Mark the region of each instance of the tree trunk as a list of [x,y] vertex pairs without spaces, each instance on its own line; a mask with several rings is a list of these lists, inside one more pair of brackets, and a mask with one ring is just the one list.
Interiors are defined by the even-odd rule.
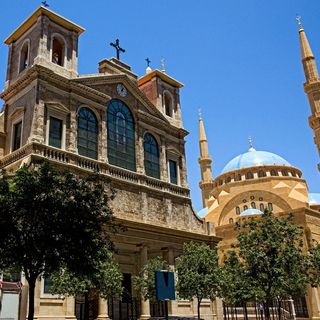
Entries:
[[203,300],[198,298],[197,300],[198,300],[197,306],[198,320],[200,320],[200,308],[201,300]]
[[264,303],[265,309],[264,307],[265,311],[265,319],[268,320],[270,319],[270,302],[271,302],[269,298],[267,298],[265,304]]
[[31,277],[27,279],[29,286],[29,301],[28,316],[28,320],[33,320],[34,318],[34,299],[35,291],[36,277]]

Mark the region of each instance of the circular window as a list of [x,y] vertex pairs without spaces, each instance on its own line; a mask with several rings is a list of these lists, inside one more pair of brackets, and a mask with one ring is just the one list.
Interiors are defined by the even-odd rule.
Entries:
[[251,196],[250,199],[253,200],[256,198],[253,196]]
[[261,197],[259,197],[259,201],[263,201],[263,198]]
[[248,201],[245,199],[244,198],[243,203],[246,203]]

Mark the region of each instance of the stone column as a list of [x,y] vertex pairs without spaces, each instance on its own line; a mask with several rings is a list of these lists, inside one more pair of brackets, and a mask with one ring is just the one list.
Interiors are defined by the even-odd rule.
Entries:
[[67,139],[68,143],[68,145],[66,145],[66,150],[70,151],[75,153],[77,150],[77,142],[76,144],[77,136],[77,112],[76,101],[73,99],[71,99],[70,104],[70,122],[69,135],[69,139]]
[[66,296],[65,299],[65,310],[66,320],[76,320],[75,311],[75,298],[72,296]]
[[[148,300],[144,300],[143,296],[142,298],[141,296],[141,311],[140,320],[145,320],[150,319],[150,301]],[[145,244],[141,246],[140,253],[140,267],[142,268],[144,264],[145,265],[148,260],[148,248]]]
[[[171,247],[167,248],[167,261],[169,265],[171,270],[169,271],[173,271],[175,274],[175,259],[174,252],[173,248],[169,248]],[[168,302],[168,312],[169,316],[178,316],[179,312],[178,309],[178,305],[177,300],[173,300]]]
[[311,318],[315,320],[316,320],[320,319],[320,299],[319,295],[318,288],[313,288],[309,286],[308,286],[306,298],[307,299],[307,303],[309,316],[310,320]]
[[99,127],[99,160],[104,162],[107,161],[107,134],[106,115],[106,110],[104,110],[100,112],[100,118],[101,116],[100,123],[101,123]]
[[107,300],[100,297],[99,297],[98,314],[98,316],[96,320],[108,320],[110,319],[108,313],[108,302]]
[[139,127],[139,122],[138,124],[137,136],[136,151],[136,159],[137,173],[144,174],[145,174],[144,161],[144,154],[143,139],[144,131],[143,129]]
[[161,180],[168,182],[168,168],[166,156],[166,141],[164,137],[161,137],[160,154],[160,176]]

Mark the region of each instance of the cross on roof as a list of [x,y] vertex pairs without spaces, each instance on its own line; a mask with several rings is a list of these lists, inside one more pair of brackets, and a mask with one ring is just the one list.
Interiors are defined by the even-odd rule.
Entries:
[[147,67],[149,67],[151,62],[152,61],[148,58],[145,59],[145,60],[147,63]]
[[45,8],[49,7],[49,5],[46,0],[45,0],[41,2],[42,4]]
[[297,15],[296,18],[299,28],[299,30],[303,29],[303,27],[301,21],[301,16]]
[[116,39],[115,43],[112,43],[111,41],[110,46],[113,46],[116,50],[117,61],[118,60],[120,60],[120,52],[123,52],[124,54],[125,51],[126,50],[120,47],[119,39]]

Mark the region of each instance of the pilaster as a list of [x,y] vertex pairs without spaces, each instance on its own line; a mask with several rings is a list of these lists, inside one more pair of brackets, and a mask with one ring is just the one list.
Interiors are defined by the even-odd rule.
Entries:
[[160,177],[162,181],[168,182],[168,169],[166,155],[166,141],[165,137],[161,137],[160,154],[160,173],[161,171]]
[[[141,296],[141,311],[140,320],[145,320],[150,319],[150,301],[147,299],[146,301],[143,296],[142,298]],[[140,252],[140,266],[141,268],[147,263],[148,259],[148,249],[147,245],[143,244],[141,247]]]

